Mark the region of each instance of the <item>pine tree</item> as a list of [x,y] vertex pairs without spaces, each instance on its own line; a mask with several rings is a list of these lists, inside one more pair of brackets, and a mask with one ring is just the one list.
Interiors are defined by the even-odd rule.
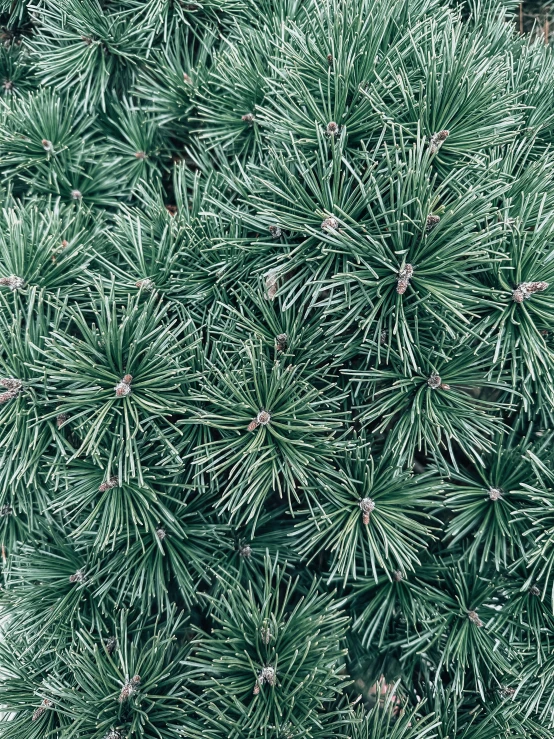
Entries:
[[520,35],[517,0],[204,0],[0,0],[0,199],[0,739],[494,739],[506,737],[545,739],[554,732],[554,454],[554,57],[544,39]]

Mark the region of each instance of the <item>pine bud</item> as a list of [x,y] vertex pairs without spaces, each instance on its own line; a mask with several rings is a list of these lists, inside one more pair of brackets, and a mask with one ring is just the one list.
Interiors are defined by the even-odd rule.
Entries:
[[527,292],[531,294],[543,291],[547,289],[550,284],[544,281],[537,282],[523,283]]
[[239,552],[240,556],[246,559],[250,558],[252,554],[252,549],[250,545],[248,544],[244,544],[239,547]]
[[449,135],[449,130],[442,130],[437,133],[433,134],[430,140],[429,149],[431,154],[435,154],[440,148]]
[[408,287],[414,272],[412,264],[406,264],[403,268],[399,270],[397,280],[397,293],[401,295],[405,293]]
[[511,697],[515,694],[516,691],[514,687],[501,686],[500,691],[501,696],[506,698]]
[[87,36],[81,36],[81,40],[88,46],[89,46],[93,43],[93,39]]
[[126,701],[136,692],[136,688],[140,685],[141,679],[139,675],[135,675],[133,678],[125,683],[120,693],[119,702],[122,703]]
[[488,492],[489,498],[492,501],[497,501],[502,498],[502,491],[500,488],[490,487]]
[[8,402],[18,396],[22,389],[22,382],[15,378],[2,378],[0,381],[0,385],[8,389],[6,392],[0,394],[0,405]]
[[261,627],[260,633],[261,637],[264,644],[267,645],[270,643],[272,636],[271,632],[268,626],[266,625],[265,625]]
[[8,92],[11,92],[13,88],[13,82],[10,80],[5,80],[3,84],[3,89]]
[[371,512],[375,509],[375,505],[374,501],[370,498],[366,497],[359,501],[359,506],[362,512],[362,520],[364,525],[368,525],[370,517]]
[[324,230],[332,230],[337,231],[339,227],[339,222],[334,216],[330,216],[322,222],[321,227]]
[[162,541],[166,538],[167,534],[165,530],[166,529],[159,527],[156,531],[157,538],[161,541]]
[[427,383],[430,388],[435,389],[450,390],[450,385],[443,383],[440,376],[434,371],[431,376],[428,378]]
[[147,157],[146,153],[143,151],[137,151],[135,154],[135,158],[138,160],[145,160]]
[[14,391],[20,391],[22,387],[22,381],[16,378],[0,378],[0,385],[8,389]]
[[254,120],[254,115],[251,113],[246,113],[248,114],[243,115],[241,119],[244,122],[249,123],[247,124],[252,124]]
[[327,55],[327,60],[329,67],[332,67],[333,65],[333,61],[334,61],[332,53]]
[[276,673],[274,667],[268,666],[262,669],[257,678],[257,681],[252,694],[256,695],[260,692],[260,688],[263,684],[268,683],[271,687],[275,686],[276,682]]
[[397,293],[401,295],[403,295],[406,291],[409,285],[409,280],[408,280],[404,278],[399,278],[397,281]]
[[45,698],[42,702],[40,706],[35,710],[32,716],[32,721],[38,720],[48,709],[52,707],[53,703],[51,700]]
[[117,648],[118,647],[118,643],[116,638],[112,636],[110,636],[105,640],[104,644],[106,651],[108,654],[112,654]]
[[125,397],[131,393],[131,389],[132,375],[126,374],[122,379],[120,383],[115,386],[115,393],[117,397]]
[[69,581],[71,584],[83,582],[85,577],[84,569],[79,569],[81,570],[78,570],[73,574],[69,576]]
[[273,300],[277,292],[277,276],[275,272],[271,271],[267,273],[265,281],[266,293],[266,300]]
[[268,229],[272,237],[272,238],[276,239],[282,236],[282,229],[277,225],[270,225]]
[[0,518],[2,517],[6,517],[12,514],[13,510],[12,506],[9,505],[5,505],[0,508]]
[[262,680],[268,683],[269,685],[274,686],[276,682],[276,673],[274,668],[270,666],[266,666],[268,667],[263,668],[262,672],[260,673]]
[[541,591],[540,590],[536,585],[532,585],[529,589],[529,593],[534,596],[537,597],[541,595]]
[[119,480],[117,476],[113,476],[101,484],[98,489],[101,492],[105,492],[110,489],[117,488],[119,484]]
[[380,333],[379,339],[379,343],[382,345],[386,344],[388,340],[388,331],[384,328]]
[[0,286],[5,286],[10,288],[10,290],[14,291],[22,289],[25,285],[25,280],[22,278],[15,275],[11,275],[9,276],[0,278]]
[[282,352],[286,352],[288,345],[288,338],[287,334],[283,333],[276,336],[275,340],[275,344],[277,351]]
[[517,303],[521,303],[525,300],[530,298],[534,293],[543,291],[547,289],[549,285],[549,283],[542,281],[537,282],[528,282],[520,283],[516,289],[512,293],[513,300]]
[[426,224],[425,231],[428,233],[433,230],[440,221],[440,217],[436,215],[428,215],[426,220]]
[[326,129],[326,133],[331,136],[334,136],[339,133],[339,127],[337,123],[333,121],[329,122]]
[[146,291],[151,291],[154,289],[155,285],[153,281],[149,278],[143,278],[145,279],[138,280],[135,284],[135,286],[139,289],[148,290]]
[[69,419],[69,414],[65,413],[60,413],[56,418],[56,424],[57,428],[61,428],[65,422]]
[[44,150],[48,152],[53,151],[53,146],[52,142],[46,139],[42,139],[41,143],[44,149]]
[[472,623],[478,627],[482,627],[484,625],[480,618],[479,617],[476,611],[472,610],[471,610],[467,612],[467,615],[469,619]]
[[440,387],[442,383],[440,376],[437,373],[433,372],[427,381],[428,386],[433,389],[436,389]]
[[253,431],[260,425],[267,425],[271,419],[271,415],[267,411],[263,410],[258,413],[256,418],[251,421],[247,428],[249,431]]
[[72,199],[75,200],[81,200],[82,198],[82,192],[77,189],[73,189],[70,194]]
[[25,281],[23,278],[16,276],[11,276],[10,279],[10,288],[13,292],[14,291],[21,289],[25,286]]
[[192,79],[187,73],[183,73],[183,79],[186,84],[192,84]]
[[396,582],[400,582],[404,579],[404,575],[401,570],[397,570],[393,572],[393,580]]
[[105,735],[104,739],[123,739],[123,735],[119,732],[117,731],[112,729]]
[[173,204],[167,204],[165,207],[171,216],[175,216],[177,214],[178,210],[177,206]]

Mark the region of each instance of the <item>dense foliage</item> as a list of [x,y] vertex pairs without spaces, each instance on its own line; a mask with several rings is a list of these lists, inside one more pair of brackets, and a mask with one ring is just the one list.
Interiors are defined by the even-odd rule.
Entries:
[[0,739],[346,739],[547,739],[554,730],[554,337],[554,62],[551,47],[518,32],[518,3],[508,0],[249,0],[2,0],[0,59],[0,490]]

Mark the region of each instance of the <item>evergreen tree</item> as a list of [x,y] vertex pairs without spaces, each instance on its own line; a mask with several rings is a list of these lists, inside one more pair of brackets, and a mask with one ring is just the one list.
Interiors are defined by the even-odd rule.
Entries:
[[554,502],[554,61],[551,46],[520,34],[516,0],[205,0],[1,0],[0,110],[0,739],[496,739],[500,737],[547,739],[554,729]]

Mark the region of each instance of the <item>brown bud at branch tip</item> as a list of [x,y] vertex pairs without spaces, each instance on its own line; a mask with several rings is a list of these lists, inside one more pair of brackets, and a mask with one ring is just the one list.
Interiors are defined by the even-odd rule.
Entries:
[[366,497],[359,501],[359,506],[362,512],[362,521],[364,525],[369,525],[370,516],[371,512],[375,509],[375,502],[370,498]]
[[482,627],[484,625],[480,618],[479,617],[476,611],[472,610],[471,610],[467,612],[467,615],[469,619],[472,623],[478,627]]

